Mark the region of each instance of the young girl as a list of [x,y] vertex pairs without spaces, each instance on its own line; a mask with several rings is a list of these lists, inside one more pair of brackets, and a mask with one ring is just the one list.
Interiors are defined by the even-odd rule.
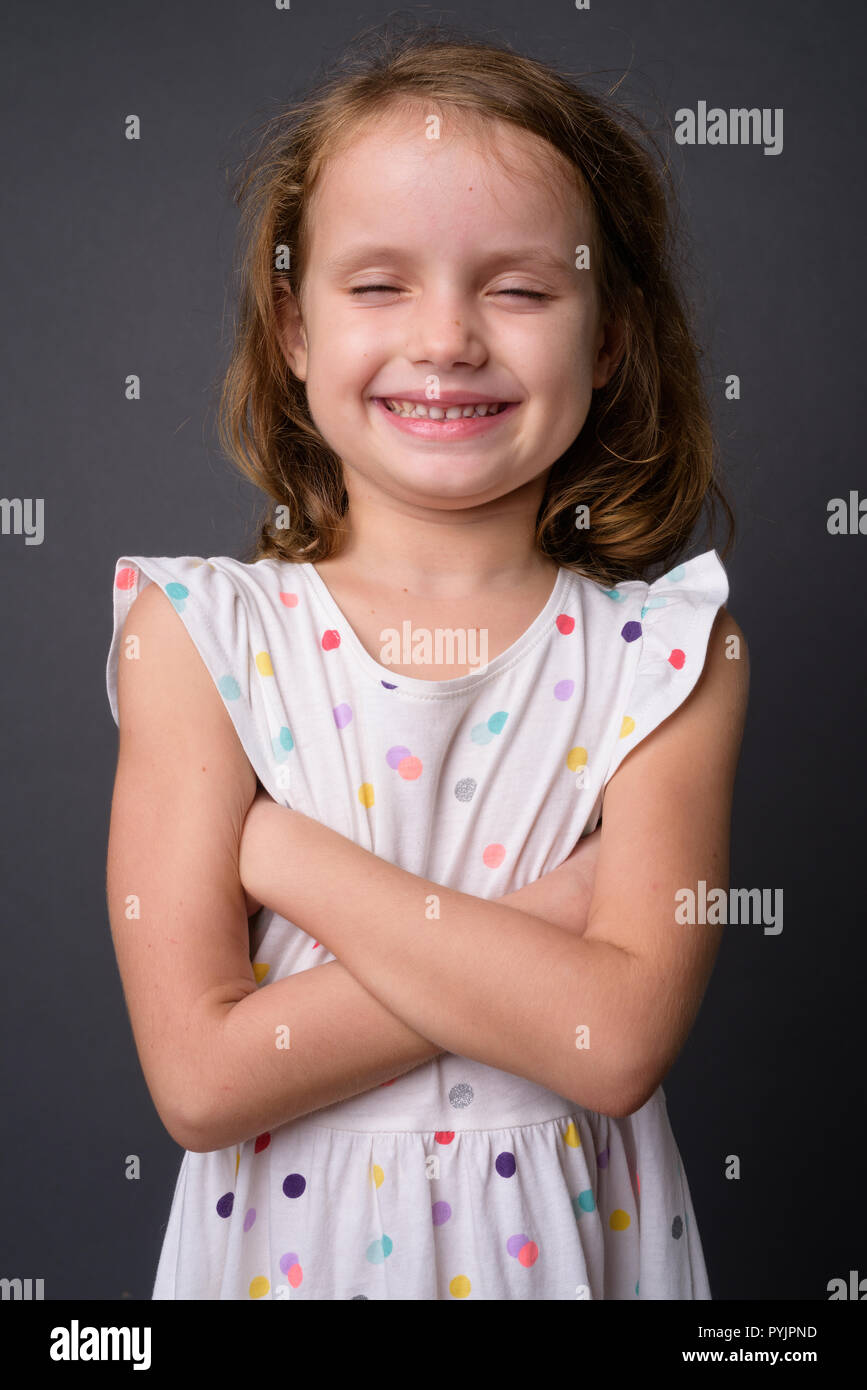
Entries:
[[223,398],[222,435],[239,463],[276,505],[250,558],[119,558],[107,687],[121,737],[109,843],[108,900],[115,947],[142,1067],[161,1119],[185,1150],[152,1297],[159,1299],[710,1299],[699,1232],[660,1085],[685,1043],[712,971],[721,928],[683,920],[683,890],[728,886],[729,813],[747,695],[746,653],[717,551],[679,558],[706,500],[722,500],[694,345],[671,267],[668,202],[652,157],[609,108],[545,66],[490,44],[420,32],[346,64],[326,87],[277,120],[241,187],[246,229],[242,318]]

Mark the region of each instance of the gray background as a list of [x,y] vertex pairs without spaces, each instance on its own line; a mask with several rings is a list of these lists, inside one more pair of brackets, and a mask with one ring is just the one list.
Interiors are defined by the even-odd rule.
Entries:
[[[117,738],[105,691],[114,564],[118,554],[239,554],[247,544],[258,497],[221,458],[212,426],[215,388],[227,358],[235,211],[225,181],[252,126],[390,7],[296,0],[286,13],[251,0],[29,5],[4,6],[3,231],[7,320],[3,360],[4,446],[0,496],[45,498],[46,534],[41,547],[2,535],[2,906],[7,1006],[3,1013],[0,1276],[45,1278],[47,1298],[148,1299],[181,1153],[158,1121],[141,1074],[123,1002],[105,907],[105,857]],[[627,0],[576,11],[570,0],[501,1],[448,12],[418,6],[404,11],[464,23],[580,73],[604,70],[628,103],[658,126],[682,105],[784,107],[784,152],[773,157],[753,147],[671,147],[692,247],[723,459],[741,531],[727,562],[731,609],[751,644],[752,695],[734,811],[732,885],[784,889],[784,931],[773,938],[756,926],[730,926],[697,1026],[665,1086],[716,1299],[825,1299],[828,1279],[867,1269],[863,1192],[864,914],[860,884],[865,745],[863,578],[867,537],[827,535],[827,500],[863,486],[863,168],[861,75],[848,56],[864,50],[861,7],[773,0]],[[142,116],[143,139],[127,142],[122,122],[130,111]],[[142,402],[123,399],[127,373],[142,375]],[[723,400],[726,373],[741,375],[741,402]],[[124,1157],[141,1155],[142,1180],[124,1178]],[[742,1160],[740,1181],[725,1180],[728,1154]]]

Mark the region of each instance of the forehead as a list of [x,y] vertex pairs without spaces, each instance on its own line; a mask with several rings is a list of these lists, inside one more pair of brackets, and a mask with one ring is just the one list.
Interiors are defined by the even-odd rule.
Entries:
[[492,238],[546,243],[567,255],[574,242],[591,240],[590,212],[577,169],[547,141],[508,122],[480,119],[449,108],[442,110],[436,138],[429,138],[432,117],[421,105],[388,110],[348,136],[325,159],[308,208],[311,259],[330,258],[350,241],[400,238],[439,253],[464,250]]

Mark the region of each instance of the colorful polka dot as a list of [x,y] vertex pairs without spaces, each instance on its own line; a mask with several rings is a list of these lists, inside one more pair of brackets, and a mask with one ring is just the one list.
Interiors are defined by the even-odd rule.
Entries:
[[636,621],[630,621],[625,624],[621,630],[621,635],[627,643],[631,643],[641,636],[642,630],[641,623]]
[[136,586],[137,578],[137,569],[130,567],[122,567],[117,572],[115,578],[115,586],[121,590],[130,590]]
[[321,639],[321,643],[322,649],[327,651],[337,649],[340,645],[340,633],[335,629],[329,629],[324,632]]
[[585,1189],[571,1199],[571,1204],[576,1218],[578,1218],[583,1214],[595,1211],[595,1200],[594,1195],[591,1189]]
[[266,1149],[270,1145],[271,1137],[269,1132],[265,1132],[256,1137],[254,1148],[254,1153],[258,1154]]
[[683,1232],[683,1221],[680,1215],[676,1215],[672,1223],[672,1235],[674,1239],[680,1239]]
[[451,1131],[437,1131],[434,1136],[435,1142],[445,1145],[451,1144],[455,1138],[455,1133]]
[[662,577],[671,582],[679,582],[684,576],[685,572],[685,568],[684,564],[680,564]]
[[351,707],[346,703],[342,703],[333,708],[333,714],[336,726],[339,730],[347,727],[352,720],[353,714]]
[[224,699],[228,701],[233,701],[239,699],[241,694],[241,690],[237,680],[232,676],[227,674],[218,678],[216,683],[219,690]]
[[466,1108],[471,1104],[474,1098],[474,1094],[472,1086],[467,1083],[458,1083],[451,1088],[449,1092],[449,1100],[452,1106],[456,1108]]
[[475,779],[471,777],[460,779],[454,789],[454,794],[457,800],[464,802],[470,802],[477,788],[477,783]]
[[384,1181],[384,1171],[382,1167],[376,1163],[370,1166],[369,1174],[371,1182],[376,1188],[380,1187]]
[[289,1175],[284,1179],[283,1186],[283,1191],[286,1197],[294,1199],[300,1197],[304,1192],[306,1188],[306,1179],[300,1174],[294,1173]]
[[601,1169],[608,1169],[610,1152],[608,1146],[597,1154],[597,1164]]
[[683,668],[686,659],[685,654],[681,649],[673,649],[668,658],[669,663],[678,670]]
[[244,1233],[250,1230],[255,1222],[256,1218],[256,1209],[251,1207],[246,1211],[243,1226]]
[[586,748],[579,746],[571,748],[566,759],[568,769],[573,772],[579,768],[586,765],[588,760],[588,756]]
[[289,1252],[282,1256],[279,1263],[280,1270],[286,1277],[289,1284],[294,1288],[299,1287],[303,1280],[303,1274],[297,1253]]
[[362,806],[368,809],[372,807],[375,800],[373,783],[366,782],[361,784],[358,790],[358,799]]
[[422,775],[423,767],[421,760],[413,755],[400,760],[397,770],[400,776],[406,780],[415,780]]
[[506,853],[505,848],[502,844],[496,843],[485,847],[482,854],[482,859],[487,868],[497,868],[502,864]]
[[258,1276],[251,1281],[249,1288],[249,1296],[254,1299],[262,1298],[268,1294],[270,1290],[270,1281],[264,1276]]
[[513,1153],[509,1151],[503,1151],[497,1157],[495,1161],[495,1167],[498,1174],[504,1178],[511,1178],[515,1174],[517,1166],[515,1157]]
[[458,1275],[451,1280],[449,1286],[449,1291],[454,1298],[464,1298],[468,1297],[471,1291],[471,1283],[468,1277],[464,1275]]
[[558,631],[563,635],[570,635],[573,631],[575,627],[575,618],[565,614],[559,614],[555,621]]
[[622,722],[619,738],[627,737],[635,728],[635,722],[633,718],[629,716],[624,716]]
[[387,1235],[383,1235],[380,1239],[374,1240],[367,1248],[366,1253],[366,1257],[369,1262],[375,1264],[382,1263],[391,1253],[393,1249],[393,1242]]
[[396,770],[403,759],[411,756],[411,749],[398,745],[389,749],[386,754],[386,761],[391,768]]
[[268,677],[274,677],[274,672],[270,654],[266,651],[262,651],[257,654],[255,660],[256,667],[260,675]]
[[261,984],[270,970],[270,964],[262,962],[253,962],[252,967],[255,979],[257,984]]
[[444,1225],[451,1218],[452,1212],[451,1206],[446,1201],[438,1201],[432,1204],[431,1210],[433,1225],[438,1226]]
[[617,1231],[621,1231],[627,1229],[631,1223],[631,1219],[628,1213],[621,1209],[615,1209],[611,1214],[609,1218],[609,1225],[612,1230]]
[[568,1146],[574,1148],[580,1147],[581,1141],[579,1133],[574,1121],[570,1121],[562,1136],[564,1143]]
[[554,698],[560,701],[565,701],[571,698],[574,692],[575,686],[575,682],[570,679],[562,679],[555,684],[554,689]]
[[165,593],[170,599],[177,612],[181,614],[184,610],[186,600],[189,595],[189,590],[182,584],[178,582],[171,582],[165,586]]
[[282,603],[288,608],[294,608],[298,605],[299,597],[297,593],[284,592],[280,592],[279,597]]
[[217,1214],[224,1219],[230,1217],[232,1213],[234,1204],[234,1192],[228,1192],[219,1199],[216,1205]]

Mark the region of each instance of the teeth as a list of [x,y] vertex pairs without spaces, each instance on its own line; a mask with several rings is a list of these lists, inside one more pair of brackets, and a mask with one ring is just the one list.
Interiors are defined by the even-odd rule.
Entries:
[[403,400],[399,401],[384,397],[388,409],[404,417],[427,418],[436,420],[478,417],[500,413],[505,408],[507,403],[482,403],[475,405],[441,407],[435,404],[427,405]]

